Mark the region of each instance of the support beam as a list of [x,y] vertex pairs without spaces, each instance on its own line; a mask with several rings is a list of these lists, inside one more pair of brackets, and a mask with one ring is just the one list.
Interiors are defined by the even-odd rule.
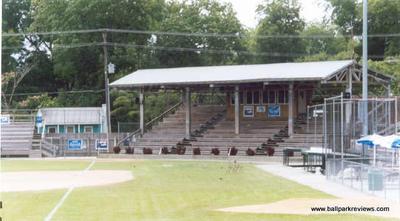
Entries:
[[293,94],[293,82],[289,84],[288,99],[289,99],[288,114],[288,135],[291,137],[293,134],[293,107],[294,103]]
[[239,85],[235,86],[234,97],[235,95],[235,103],[234,101],[235,109],[235,134],[239,135],[240,133],[240,108],[239,89]]
[[139,97],[140,113],[140,131],[141,135],[143,135],[145,131],[144,116],[144,90],[145,89],[141,88],[139,93]]
[[186,87],[185,90],[185,103],[186,115],[185,124],[186,122],[185,131],[185,138],[187,139],[191,139],[191,92],[189,87]]

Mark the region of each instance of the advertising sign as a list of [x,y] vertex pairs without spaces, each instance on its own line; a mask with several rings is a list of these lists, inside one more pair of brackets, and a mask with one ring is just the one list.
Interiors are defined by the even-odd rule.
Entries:
[[318,117],[318,116],[323,114],[323,110],[313,110],[313,117]]
[[0,124],[10,124],[10,115],[1,115],[0,120]]
[[83,143],[81,139],[70,139],[67,141],[68,143],[67,149],[70,150],[81,150],[83,145],[82,145]]
[[268,108],[268,117],[272,117],[270,118],[276,117],[280,117],[280,105],[269,105]]
[[108,150],[107,140],[105,139],[96,139],[96,150]]
[[36,127],[40,128],[41,127],[43,126],[43,118],[41,110],[40,109],[37,113],[36,118]]
[[266,111],[265,106],[257,106],[257,112],[261,113],[259,112],[265,112]]
[[254,106],[244,106],[243,109],[243,116],[246,117],[254,117]]

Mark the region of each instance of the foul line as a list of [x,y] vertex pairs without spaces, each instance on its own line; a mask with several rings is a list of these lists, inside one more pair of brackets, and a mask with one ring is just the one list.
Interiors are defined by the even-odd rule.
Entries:
[[93,160],[90,165],[86,168],[85,167],[84,172],[90,170],[93,166],[95,164],[95,160]]
[[[50,221],[53,217],[54,215],[57,211],[63,204],[64,202],[73,190],[74,190],[75,186],[71,186],[64,194],[60,200],[56,205],[46,217],[44,220],[46,221]],[[95,160],[93,160],[89,166],[85,168],[82,172],[85,172],[91,169],[95,163]]]

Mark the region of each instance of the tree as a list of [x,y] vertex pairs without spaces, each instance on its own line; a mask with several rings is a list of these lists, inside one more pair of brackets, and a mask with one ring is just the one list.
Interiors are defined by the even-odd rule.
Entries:
[[[155,45],[163,47],[184,48],[190,48],[195,50],[193,51],[157,51],[156,54],[159,60],[160,66],[167,67],[229,64],[235,63],[244,58],[236,53],[245,50],[242,39],[238,37],[220,37],[198,36],[185,36],[159,35],[156,40]],[[191,1],[185,0],[183,1],[172,1],[168,3],[164,18],[160,24],[161,31],[196,33],[215,33],[240,35],[243,31],[242,27],[233,9],[231,4],[226,4],[220,3],[214,0],[205,0]],[[220,53],[212,53],[195,51],[197,49],[202,50],[215,50]]]
[[[29,26],[31,21],[30,8],[30,0],[3,0],[2,3],[3,12],[2,23],[2,33],[15,33],[22,32],[26,31]],[[11,37],[2,37],[2,44],[3,48],[2,53],[2,69],[3,73],[8,72],[15,71],[20,62],[23,58],[23,52],[20,51],[23,49],[25,37],[21,36],[15,36]],[[19,52],[20,56],[14,56]]]
[[[394,0],[368,0],[368,32],[370,35],[377,34],[383,34],[398,33],[400,30],[400,1]],[[355,35],[362,35],[362,2],[351,0],[327,0],[331,5],[332,9],[332,20],[340,29],[344,33],[349,35],[353,29]],[[395,56],[400,54],[399,50],[400,44],[400,38],[398,37],[376,36],[378,37],[368,38],[368,53],[369,57],[375,60],[383,60],[385,56]],[[361,47],[357,47],[357,52],[361,55]]]
[[312,55],[321,53],[325,53],[329,55],[335,55],[340,52],[348,50],[348,44],[351,42],[340,34],[336,34],[335,28],[326,23],[316,24],[317,23],[307,26],[301,34],[305,48],[305,53]]
[[1,93],[3,103],[1,104],[4,105],[5,109],[9,109],[13,101],[14,95],[17,88],[21,82],[25,77],[32,69],[34,65],[25,65],[23,68],[19,69],[15,72],[11,72],[3,73],[2,76],[2,95]]
[[52,97],[45,93],[44,94],[32,96],[30,96],[23,100],[19,102],[18,101],[17,108],[28,109],[36,109],[48,107],[59,107],[59,105],[57,102],[56,98]]
[[[300,16],[300,7],[297,1],[283,0],[272,0],[270,1],[265,1],[264,4],[258,6],[257,11],[262,18],[256,28],[256,52],[276,55],[278,56],[260,56],[257,60],[257,62],[264,63],[279,62],[292,61],[296,58],[296,54],[304,53],[303,43],[301,38],[297,38],[303,30],[305,26],[305,23]],[[295,37],[284,38],[264,37],[261,36],[285,36],[290,35]]]
[[396,56],[398,57],[391,57],[386,59],[382,61],[374,61],[370,60],[368,63],[370,69],[375,70],[381,73],[387,74],[393,76],[395,80],[393,81],[391,86],[392,92],[395,96],[399,96],[400,94],[400,56]]

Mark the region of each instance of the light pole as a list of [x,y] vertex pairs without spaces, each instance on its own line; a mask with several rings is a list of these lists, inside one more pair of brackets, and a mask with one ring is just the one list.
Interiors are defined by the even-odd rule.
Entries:
[[363,51],[362,60],[362,97],[364,105],[363,117],[363,134],[366,135],[368,134],[368,38],[368,0],[363,0],[363,23],[362,44]]

